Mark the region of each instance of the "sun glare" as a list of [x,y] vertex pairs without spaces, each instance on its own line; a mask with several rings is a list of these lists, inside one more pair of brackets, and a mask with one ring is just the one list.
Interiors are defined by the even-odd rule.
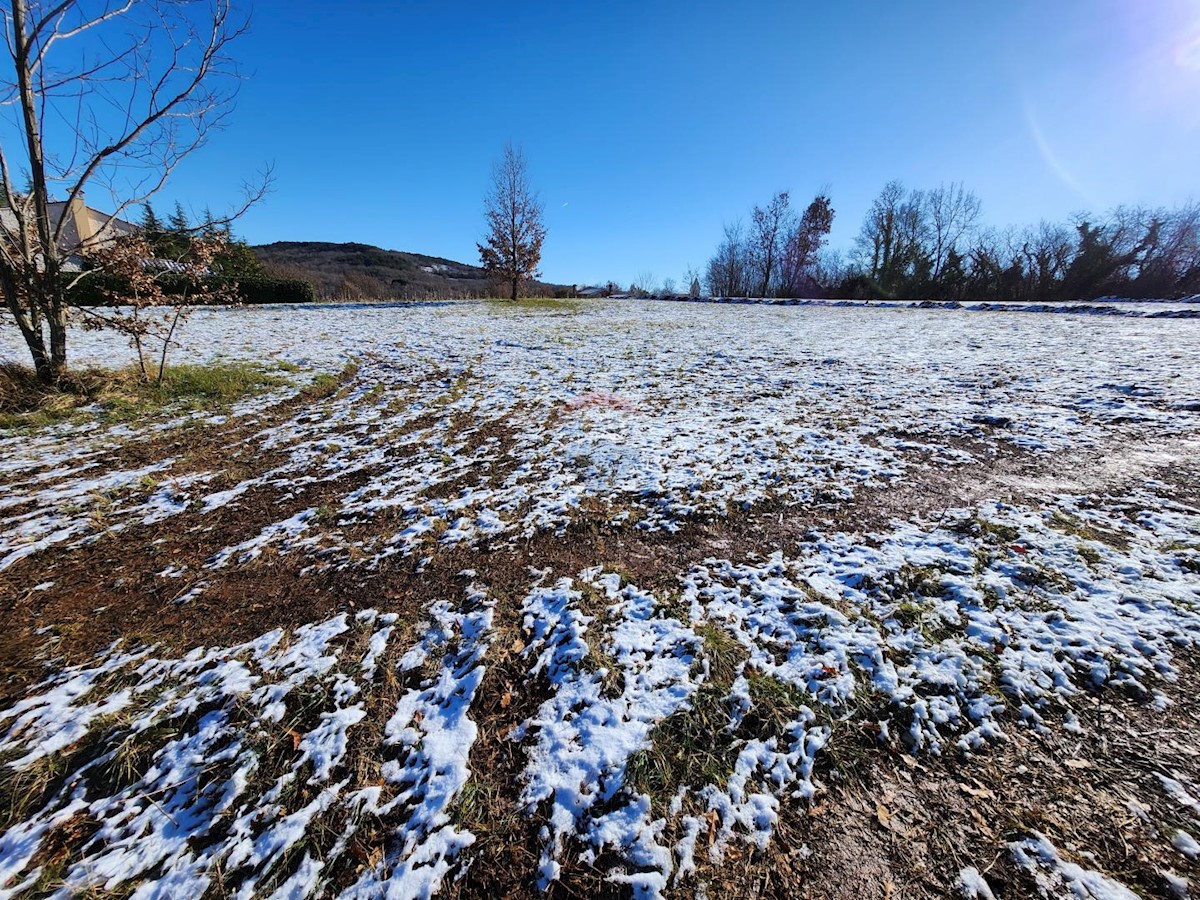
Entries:
[[1200,73],[1200,32],[1195,32],[1179,46],[1175,54],[1175,61],[1178,66],[1188,72]]

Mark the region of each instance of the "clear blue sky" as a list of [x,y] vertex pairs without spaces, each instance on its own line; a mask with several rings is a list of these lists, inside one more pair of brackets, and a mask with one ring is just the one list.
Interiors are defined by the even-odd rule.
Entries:
[[1123,203],[1173,204],[1200,195],[1200,0],[972,0],[718,2],[420,3],[257,0],[253,31],[238,50],[248,75],[231,126],[190,162],[161,199],[164,212],[177,197],[193,209],[228,203],[241,179],[267,160],[276,164],[276,190],[239,228],[249,240],[352,240],[475,262],[488,168],[508,138],[523,146],[546,208],[545,278],[560,282],[629,281],[643,271],[678,279],[686,265],[702,266],[726,223],[785,187],[804,200],[828,185],[837,214],[832,244],[848,247],[874,194],[892,177],[918,188],[960,179],[981,196],[989,224],[1024,223]]

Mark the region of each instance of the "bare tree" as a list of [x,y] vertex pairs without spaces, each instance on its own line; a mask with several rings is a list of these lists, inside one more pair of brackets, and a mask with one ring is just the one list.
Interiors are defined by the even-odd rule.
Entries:
[[723,239],[706,268],[706,280],[709,293],[715,297],[747,296],[749,292],[749,251],[740,221],[724,227]]
[[652,295],[656,293],[658,289],[658,284],[656,276],[652,271],[647,270],[640,272],[630,287],[630,292],[635,294],[640,297]]
[[477,245],[483,265],[493,279],[509,287],[510,299],[517,301],[522,284],[539,275],[538,268],[546,232],[542,219],[543,206],[539,198],[529,187],[526,161],[520,148],[515,149],[510,142],[505,146],[503,157],[493,167],[491,187],[485,196],[485,213],[488,224],[488,233],[485,242]]
[[[0,158],[0,288],[27,345],[41,381],[55,382],[67,366],[67,329],[72,287],[89,273],[67,274],[69,259],[93,255],[97,236],[110,231],[131,206],[142,204],[163,186],[182,160],[200,147],[226,120],[238,87],[238,74],[228,49],[247,29],[247,21],[234,15],[231,0],[14,0],[2,14],[11,69],[0,85],[0,108],[6,108],[20,147],[15,173],[5,147]],[[68,210],[83,203],[86,189],[105,190],[112,198],[112,210],[91,234],[78,234]],[[266,191],[269,173],[256,185],[247,185],[246,204],[220,222],[229,222]],[[18,173],[29,180],[23,191],[13,183]]]
[[699,298],[701,291],[700,275],[698,271],[689,265],[685,270],[682,280],[682,284],[688,292],[689,296],[693,299]]
[[753,210],[750,242],[758,279],[758,294],[761,298],[770,296],[772,283],[785,236],[790,229],[792,217],[789,206],[789,192],[781,191],[775,194],[765,208],[756,206]]
[[925,195],[925,204],[928,220],[930,244],[928,254],[932,267],[932,277],[935,281],[939,278],[950,252],[958,250],[960,244],[977,225],[981,211],[981,202],[974,193],[966,190],[961,183],[952,183],[928,191]]
[[927,224],[924,212],[924,197],[921,191],[907,192],[900,181],[892,181],[887,184],[873,203],[865,219],[856,243],[855,251],[858,263],[884,295],[894,294],[910,276],[918,275],[923,262],[927,265],[923,250],[927,232]]

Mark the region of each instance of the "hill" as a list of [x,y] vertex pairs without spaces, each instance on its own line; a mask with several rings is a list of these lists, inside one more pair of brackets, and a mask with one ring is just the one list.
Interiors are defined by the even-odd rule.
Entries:
[[[269,273],[285,277],[306,279],[313,282],[318,299],[337,300],[464,298],[492,296],[497,293],[482,268],[442,258],[354,243],[304,242],[283,241],[251,247]],[[574,290],[572,286],[537,283],[532,286],[531,293],[540,296],[567,296]]]

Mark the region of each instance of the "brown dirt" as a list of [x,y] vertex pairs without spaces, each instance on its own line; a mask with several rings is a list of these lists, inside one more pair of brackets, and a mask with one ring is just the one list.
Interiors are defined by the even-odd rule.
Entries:
[[[529,568],[552,569],[551,579],[597,564],[668,597],[678,588],[677,574],[710,556],[736,557],[795,549],[814,528],[864,532],[885,528],[895,518],[938,518],[939,512],[1000,493],[1020,500],[1022,480],[1096,464],[1088,453],[1063,458],[1010,450],[966,466],[914,465],[907,477],[890,485],[862,488],[853,500],[806,507],[776,502],[716,519],[691,521],[674,534],[603,525],[615,511],[599,505],[563,533],[491,548],[441,547],[421,572],[412,558],[389,558],[374,569],[351,565],[309,568],[311,556],[267,551],[257,559],[208,573],[201,568],[210,555],[302,509],[340,500],[372,474],[363,472],[286,490],[256,487],[228,506],[205,515],[186,511],[158,526],[132,526],[81,548],[50,550],[0,573],[0,595],[12,598],[0,637],[0,706],[21,695],[46,672],[47,654],[70,663],[84,660],[116,639],[163,644],[173,652],[246,639],[278,626],[294,626],[365,606],[401,614],[400,626],[415,627],[429,601],[461,594],[459,572],[470,567],[496,600],[495,637],[472,715],[481,730],[471,755],[474,800],[463,821],[480,836],[465,874],[443,890],[447,897],[531,896],[542,821],[512,809],[525,752],[506,735],[547,696],[547,685],[526,677],[519,603],[529,584]],[[1070,859],[1103,869],[1150,896],[1168,896],[1162,869],[1200,879],[1200,866],[1188,862],[1128,809],[1131,798],[1151,807],[1153,822],[1184,822],[1156,781],[1154,772],[1178,772],[1200,783],[1200,667],[1189,657],[1180,683],[1166,690],[1176,703],[1164,714],[1119,697],[1101,697],[1083,735],[1041,737],[1012,724],[1009,743],[978,756],[907,759],[880,748],[866,731],[840,733],[836,756],[827,754],[818,775],[825,789],[812,805],[784,802],[777,836],[764,855],[734,846],[720,868],[705,864],[700,873],[710,896],[844,898],[945,897],[962,866],[983,870],[998,898],[1031,896],[1034,886],[1008,859],[1006,842],[1040,830]],[[214,429],[202,438],[176,435],[129,448],[122,464],[185,453],[191,470],[223,469],[251,478],[281,461],[238,442],[263,426],[259,418]],[[624,895],[604,879],[604,867],[564,861],[564,875],[549,897]],[[1149,472],[1172,482],[1185,502],[1200,494],[1200,463]],[[167,564],[186,565],[212,585],[186,606],[173,602],[192,582],[157,577]],[[512,439],[503,422],[490,422],[470,434],[473,447],[494,437],[505,450]],[[377,760],[365,756],[354,764],[372,779]],[[691,897],[696,883],[684,882],[673,894]],[[51,590],[32,592],[28,584],[53,580]],[[380,692],[382,710],[397,688]],[[467,483],[439,487],[443,495]]]

